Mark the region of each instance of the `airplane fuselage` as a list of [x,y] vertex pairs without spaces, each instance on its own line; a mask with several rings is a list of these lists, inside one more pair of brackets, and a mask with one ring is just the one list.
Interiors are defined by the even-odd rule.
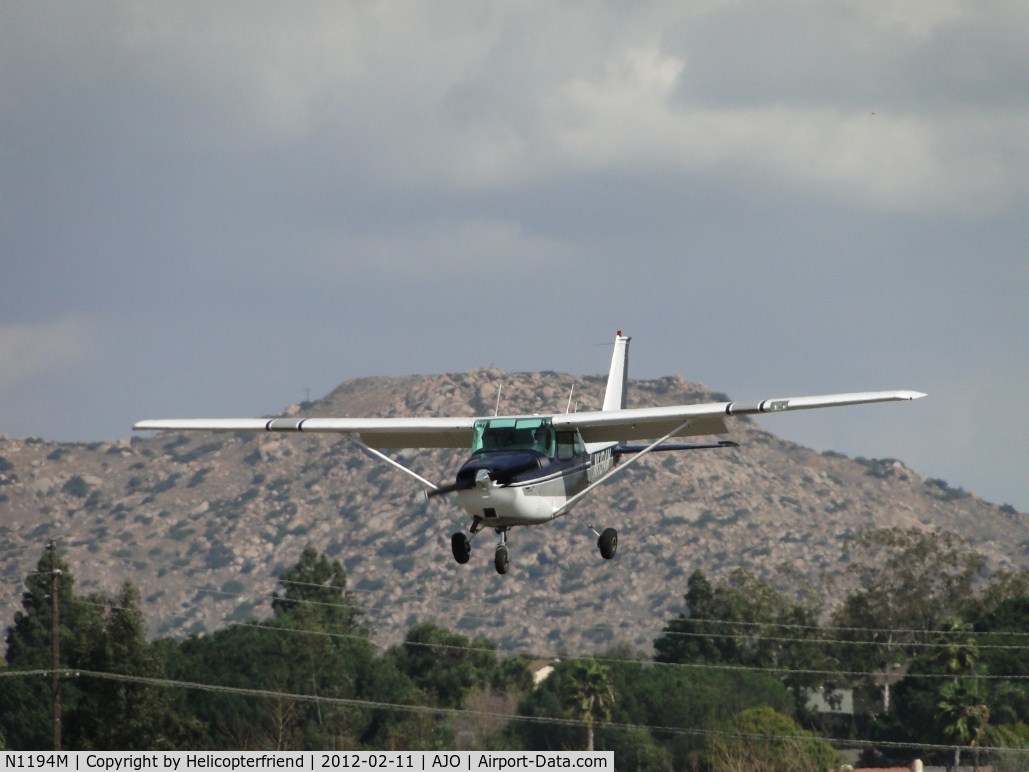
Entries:
[[553,519],[570,499],[604,476],[615,464],[614,443],[600,443],[587,447],[577,432],[555,432],[548,418],[528,417],[514,421],[485,421],[477,433],[472,457],[462,466],[457,475],[459,502],[468,515],[484,527],[507,528],[512,526],[538,524]]

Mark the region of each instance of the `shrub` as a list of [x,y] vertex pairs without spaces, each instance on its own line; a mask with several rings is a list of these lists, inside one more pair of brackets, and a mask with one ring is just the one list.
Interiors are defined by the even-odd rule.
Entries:
[[81,498],[85,498],[89,492],[90,486],[81,476],[75,475],[68,480],[62,487],[62,492]]

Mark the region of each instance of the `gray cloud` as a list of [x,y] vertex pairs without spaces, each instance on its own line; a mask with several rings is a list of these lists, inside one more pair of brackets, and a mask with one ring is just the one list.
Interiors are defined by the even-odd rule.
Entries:
[[1014,3],[766,3],[711,0],[703,3],[467,4],[312,3],[298,6],[187,3],[19,4],[7,9],[0,33],[0,261],[1,431],[69,439],[123,436],[143,416],[265,413],[358,375],[452,370],[493,363],[507,369],[604,370],[604,343],[619,326],[634,336],[633,372],[642,378],[677,372],[739,397],[900,386],[931,392],[921,403],[778,421],[768,428],[805,442],[854,454],[899,456],[918,470],[1027,510],[1029,493],[1019,461],[1029,452],[1026,347],[1028,141],[1026,10]]

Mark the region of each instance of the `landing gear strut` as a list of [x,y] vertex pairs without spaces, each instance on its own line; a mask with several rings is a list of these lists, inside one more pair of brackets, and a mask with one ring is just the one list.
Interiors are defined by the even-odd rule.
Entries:
[[[607,528],[599,534],[593,526],[588,526],[598,537],[597,544],[602,557],[608,560],[613,559],[617,551],[618,539],[616,530],[612,528]],[[508,573],[510,561],[506,535],[508,527],[494,528],[499,537],[499,541],[496,548],[494,562],[497,573],[502,575]],[[469,562],[471,550],[471,540],[463,531],[452,534],[451,540],[452,552],[456,562],[463,565]],[[482,527],[482,521],[477,517],[470,528],[471,535],[476,534]]]

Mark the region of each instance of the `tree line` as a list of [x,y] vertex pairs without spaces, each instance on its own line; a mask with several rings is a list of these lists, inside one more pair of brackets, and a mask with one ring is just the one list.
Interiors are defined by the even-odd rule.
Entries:
[[[900,763],[915,756],[956,764],[966,754],[986,753],[996,768],[1029,763],[1029,574],[994,573],[952,536],[894,529],[868,534],[854,544],[843,602],[833,610],[823,608],[824,592],[809,588],[786,592],[742,569],[715,583],[698,570],[686,582],[683,613],[664,621],[651,655],[623,646],[549,662],[550,675],[536,684],[529,655],[501,654],[490,640],[464,636],[432,621],[412,624],[402,643],[378,651],[373,631],[340,563],[309,547],[281,577],[267,617],[182,639],[147,639],[137,589],[127,581],[118,593],[78,594],[71,569],[47,549],[25,581],[25,592],[6,636],[5,667],[0,668],[0,743],[13,750],[38,750],[53,747],[53,588],[59,606],[60,737],[64,750],[229,750],[365,749],[614,750],[620,769],[827,769],[836,762],[836,747],[847,743]],[[846,701],[855,709],[826,714],[814,708],[813,694],[830,704]]]

